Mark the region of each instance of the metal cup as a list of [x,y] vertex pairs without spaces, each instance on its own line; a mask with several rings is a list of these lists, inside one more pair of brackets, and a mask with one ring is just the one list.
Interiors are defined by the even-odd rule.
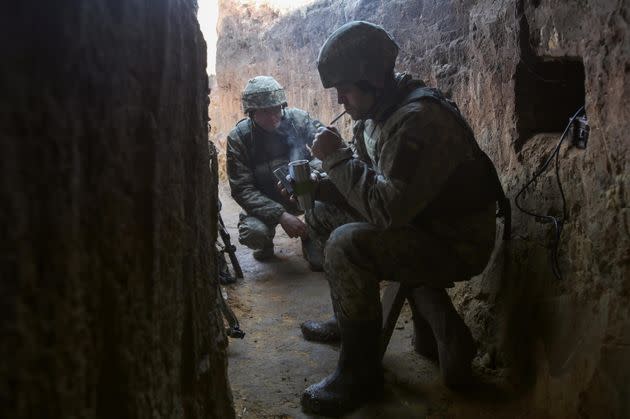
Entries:
[[300,207],[304,212],[311,210],[313,205],[312,189],[313,187],[310,176],[311,172],[310,166],[308,160],[295,160],[288,163],[290,177],[293,179],[294,183],[293,189],[298,201]]

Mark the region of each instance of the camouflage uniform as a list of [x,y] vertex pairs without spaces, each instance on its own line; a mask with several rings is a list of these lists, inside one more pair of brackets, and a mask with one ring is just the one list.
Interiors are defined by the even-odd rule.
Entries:
[[[307,322],[301,326],[305,337],[323,340],[337,333],[342,343],[336,371],[304,391],[301,401],[304,411],[331,416],[339,416],[382,394],[384,380],[381,362],[382,332],[379,280],[399,281],[414,287],[412,309],[417,353],[438,359],[445,383],[450,386],[465,385],[470,378],[470,364],[475,351],[470,331],[455,310],[444,288],[482,272],[488,260],[495,240],[496,175],[489,159],[479,148],[470,129],[455,106],[438,92],[407,76],[394,74],[394,64],[399,48],[389,34],[379,25],[358,21],[345,24],[329,36],[319,53],[318,70],[324,87],[337,87],[340,101],[353,109],[352,118],[365,118],[355,122],[353,147],[344,147],[326,155],[322,163],[330,182],[358,215],[357,221],[335,228],[325,246],[324,268],[330,285],[335,318],[325,322]],[[331,145],[330,134],[321,137],[324,145]],[[356,89],[373,94],[358,95]]]
[[472,135],[457,115],[458,111],[435,91],[430,89],[422,99],[405,104],[408,97],[419,89],[427,89],[422,82],[412,80],[408,75],[398,75],[396,89],[383,100],[373,119],[356,122],[354,126],[355,157],[350,147],[338,150],[322,162],[330,180],[365,221],[342,226],[334,231],[325,248],[325,265],[335,306],[348,318],[376,318],[380,316],[378,281],[390,280],[442,288],[452,286],[454,281],[464,281],[481,272],[487,263],[495,241],[495,197],[489,170]]
[[308,159],[310,154],[304,145],[311,145],[317,129],[321,124],[303,111],[295,108],[286,108],[279,128],[273,133],[267,132],[255,124],[251,118],[246,118],[238,122],[227,138],[227,170],[232,197],[244,210],[239,219],[239,242],[253,249],[260,249],[271,246],[276,227],[283,212],[288,212],[295,215],[301,213],[296,205],[281,195],[276,186],[277,182],[273,170],[295,159]]

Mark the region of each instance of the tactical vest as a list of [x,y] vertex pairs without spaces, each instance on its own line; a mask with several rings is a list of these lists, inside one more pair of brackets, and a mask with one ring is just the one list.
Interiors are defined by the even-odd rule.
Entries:
[[[455,216],[463,210],[468,211],[482,210],[475,207],[475,201],[486,202],[485,196],[491,196],[498,204],[498,210],[496,217],[504,219],[503,240],[509,240],[511,236],[511,205],[509,200],[506,196],[494,165],[490,158],[481,149],[475,139],[473,131],[462,115],[455,102],[444,97],[439,90],[427,87],[418,87],[410,92],[397,106],[390,111],[385,120],[399,109],[411,103],[428,100],[438,104],[450,113],[467,134],[467,138],[473,151],[475,160],[469,162],[467,167],[460,168],[463,173],[469,173],[469,179],[475,179],[477,188],[468,188],[464,186],[457,188],[460,192],[455,196],[444,193],[438,196],[434,201],[440,204],[432,203],[417,218],[429,216],[449,214]],[[365,127],[362,120],[357,127],[362,133]],[[477,162],[483,162],[481,167]]]
[[498,211],[496,217],[504,219],[504,223],[503,240],[510,240],[511,236],[511,204],[504,191],[495,166],[489,157],[479,146],[475,139],[474,134],[472,129],[463,116],[455,102],[444,97],[440,91],[436,89],[427,87],[421,87],[414,90],[409,94],[405,98],[400,105],[400,107],[416,102],[424,100],[430,100],[437,103],[452,114],[461,126],[468,134],[467,138],[471,145],[474,153],[477,158],[483,161],[489,174],[492,191],[498,204]]

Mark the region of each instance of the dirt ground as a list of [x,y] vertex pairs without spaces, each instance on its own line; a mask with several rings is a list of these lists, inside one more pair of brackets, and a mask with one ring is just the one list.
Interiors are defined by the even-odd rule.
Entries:
[[[244,272],[244,279],[223,288],[246,334],[243,340],[231,339],[228,348],[229,375],[237,418],[316,418],[301,411],[300,398],[302,392],[307,386],[320,380],[334,370],[339,352],[338,346],[308,342],[301,337],[300,323],[308,319],[325,320],[332,312],[328,286],[323,273],[311,272],[301,254],[299,240],[289,238],[279,226],[276,238],[276,256],[272,261],[263,263],[253,259],[251,251],[238,243],[236,226],[240,207],[229,197],[229,191],[222,184],[220,194],[223,205],[222,215],[233,242],[237,247],[237,254]],[[418,355],[412,350],[411,341],[413,331],[410,309],[405,305],[384,358],[386,389],[384,399],[369,404],[347,417],[352,418],[389,418],[496,417],[496,409],[488,411],[475,400],[466,401],[466,397],[449,391],[443,385],[436,365]],[[482,389],[482,398],[496,398],[495,388]]]

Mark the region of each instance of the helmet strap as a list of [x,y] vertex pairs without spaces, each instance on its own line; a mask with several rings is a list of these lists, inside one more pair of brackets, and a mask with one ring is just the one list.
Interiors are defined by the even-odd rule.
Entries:
[[373,91],[375,96],[374,104],[368,112],[369,118],[374,118],[377,112],[390,97],[392,93],[396,91],[396,80],[393,73],[392,73],[391,77],[385,77],[383,88],[374,88]]

